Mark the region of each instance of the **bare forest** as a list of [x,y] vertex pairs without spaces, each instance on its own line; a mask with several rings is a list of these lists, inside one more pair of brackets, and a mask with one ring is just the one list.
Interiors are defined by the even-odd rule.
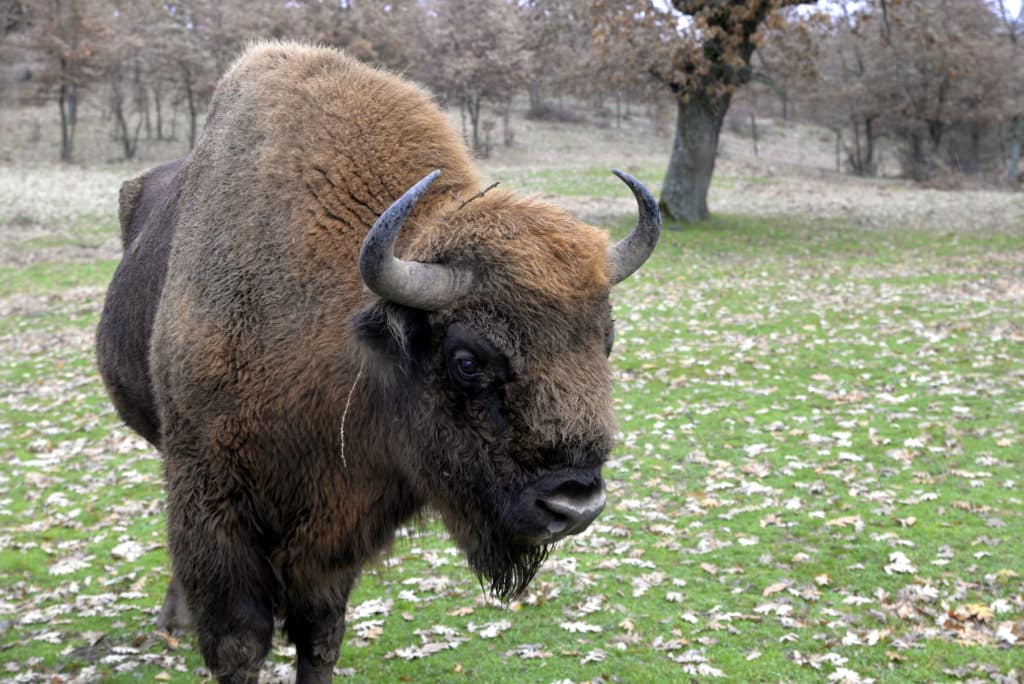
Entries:
[[[897,175],[928,183],[1016,186],[1019,182],[1024,110],[1023,19],[1019,4],[1002,0],[799,2],[791,0],[649,2],[645,0],[449,0],[245,2],[120,2],[116,0],[4,0],[0,5],[2,71],[0,159],[14,163],[59,161],[84,164],[181,155],[194,145],[216,80],[247,42],[257,39],[292,39],[339,46],[363,61],[398,71],[423,84],[458,118],[468,144],[480,158],[517,145],[514,116],[583,125],[620,126],[627,120],[646,120],[656,134],[675,130],[662,204],[670,216],[686,222],[708,216],[706,198],[723,124],[750,139],[751,149],[758,154],[759,120],[815,126],[830,137],[835,172],[860,176]],[[109,145],[82,149],[82,137],[103,138]]]

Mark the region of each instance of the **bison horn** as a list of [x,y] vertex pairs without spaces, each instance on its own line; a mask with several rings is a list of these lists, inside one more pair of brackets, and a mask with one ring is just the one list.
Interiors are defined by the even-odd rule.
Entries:
[[658,241],[661,229],[661,215],[657,202],[651,194],[636,178],[619,170],[611,171],[630,188],[637,200],[639,216],[638,223],[627,237],[608,247],[608,260],[611,266],[611,285],[618,284],[633,273],[646,261],[653,251]]
[[410,188],[379,217],[367,235],[361,248],[359,267],[363,283],[372,291],[384,299],[410,307],[428,311],[440,310],[469,291],[472,279],[470,272],[443,265],[398,259],[394,254],[394,244],[404,222],[440,174],[440,170],[435,170]]

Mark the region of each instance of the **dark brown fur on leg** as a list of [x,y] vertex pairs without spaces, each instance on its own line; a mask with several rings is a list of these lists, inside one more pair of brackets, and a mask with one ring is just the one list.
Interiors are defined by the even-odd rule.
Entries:
[[192,627],[192,619],[187,604],[183,587],[179,578],[172,570],[172,577],[166,593],[162,608],[156,622],[158,628],[165,631],[169,634],[182,633],[189,631]]
[[286,620],[285,629],[291,641],[295,644],[297,656],[297,669],[296,684],[324,684],[332,681],[333,669],[338,659],[340,646],[345,631],[344,606],[339,611],[334,607],[320,615],[290,615]]
[[[236,515],[237,509],[223,507],[224,488],[204,466],[223,457],[223,452],[215,450],[201,452],[168,438],[166,465],[168,492],[168,539],[174,575],[180,582],[186,598],[200,650],[211,673],[222,684],[256,684],[262,663],[270,649],[275,625],[273,607],[275,580],[272,568],[254,540],[252,528]],[[195,476],[195,482],[180,477],[186,470]]]
[[[190,602],[195,618],[195,626],[200,650],[211,673],[222,684],[255,684],[258,680],[261,666],[271,646],[274,628],[273,613],[270,598],[248,590],[239,583],[232,585],[231,580],[221,577],[204,582],[205,586],[191,593]],[[211,600],[216,591],[229,586],[233,587],[216,600]]]
[[[326,684],[332,681],[333,669],[339,657],[339,649],[345,632],[345,614],[348,596],[356,580],[356,575],[344,574],[333,581],[330,588],[316,596],[291,596],[284,627],[289,639],[296,645],[297,661],[297,671],[296,684]],[[309,586],[304,582],[298,581],[294,584]]]

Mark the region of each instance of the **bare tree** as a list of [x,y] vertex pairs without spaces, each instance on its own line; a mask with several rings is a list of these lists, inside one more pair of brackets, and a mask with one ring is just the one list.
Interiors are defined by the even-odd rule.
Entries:
[[751,58],[758,43],[760,27],[783,7],[800,4],[802,0],[673,0],[671,9],[650,0],[595,0],[595,38],[605,58],[633,65],[635,73],[650,75],[670,89],[676,98],[677,112],[676,132],[660,203],[663,211],[669,219],[686,222],[700,221],[708,217],[707,196],[716,158],[721,127],[735,90],[752,78]]
[[199,116],[211,96],[216,82],[226,65],[229,55],[240,46],[242,36],[228,36],[223,30],[223,16],[220,4],[212,0],[178,0],[164,5],[166,16],[163,22],[166,40],[162,44],[163,51],[160,57],[174,73],[180,100],[184,105],[188,124],[189,149],[194,148],[198,135],[198,122]]
[[276,8],[270,8],[267,14],[276,14],[281,18],[277,26],[271,29],[271,34],[278,35],[340,47],[356,59],[402,71],[414,68],[425,55],[422,51],[426,17],[423,7],[418,0],[395,0],[386,3],[369,0],[348,0],[344,2],[323,2],[319,0],[294,0],[288,3],[278,3]]
[[[881,18],[879,53],[886,67],[878,84],[883,90],[889,127],[901,142],[904,170],[917,180],[927,178],[938,168],[949,165],[960,171],[970,171],[977,166],[979,127],[998,116],[998,76],[993,69],[995,17],[982,0],[940,0],[930,3],[895,3],[879,0],[877,8]],[[943,159],[942,150],[947,134],[955,129],[968,132],[975,139],[967,162]]]
[[986,0],[937,0],[927,3],[895,2],[888,0],[866,0],[857,2],[839,2],[820,14],[814,32],[816,73],[804,83],[802,101],[809,117],[836,133],[837,157],[841,151],[848,169],[860,175],[874,175],[878,166],[877,144],[883,137],[892,142],[899,154],[903,172],[921,181],[941,170],[970,174],[981,172],[993,155],[987,151],[1005,121],[1021,110],[1021,65],[1013,59],[1013,21],[1006,32],[1011,38],[1000,43],[998,17]]
[[22,0],[0,0],[0,37],[15,32],[21,28],[26,18],[26,9]]
[[1005,57],[1004,62],[1006,90],[1009,114],[1007,179],[1012,183],[1016,183],[1020,176],[1021,147],[1024,142],[1024,52],[1022,34],[1024,34],[1024,3],[1020,6],[1015,17],[1008,3],[1004,0],[995,0],[995,6],[1001,25],[1004,44]]
[[463,117],[468,117],[471,129],[470,139],[474,152],[487,157],[491,144],[482,134],[481,118],[484,102],[507,103],[508,98],[526,84],[529,74],[520,15],[515,5],[507,0],[442,0],[432,4],[427,15],[433,22],[432,30],[428,35],[430,62],[417,76],[433,87],[443,100],[458,105]]
[[779,116],[784,120],[789,120],[793,114],[794,103],[802,86],[817,77],[820,55],[816,38],[828,27],[824,12],[803,13],[798,15],[788,12],[779,12],[769,26],[762,27],[760,41],[752,59],[752,82],[765,88],[776,99]]
[[124,157],[131,160],[135,155],[142,126],[146,123],[148,112],[148,95],[144,84],[146,67],[142,50],[147,3],[119,2],[111,18],[112,34],[108,48],[106,71],[109,108],[114,120],[115,134],[121,144]]
[[565,112],[557,111],[549,101],[551,97],[571,93],[592,94],[601,83],[592,77],[592,42],[589,11],[590,0],[526,0],[520,4],[524,29],[524,47],[530,54],[527,90],[529,97],[528,116],[534,118],[555,118],[566,116]]
[[[887,66],[882,58],[877,16],[868,5],[842,2],[828,11],[822,11],[807,25],[815,27],[812,52],[816,56],[814,73],[800,73],[804,85],[801,100],[810,119],[834,132],[836,144],[837,171],[844,167],[858,176],[873,176],[877,170],[876,145],[883,133],[882,116],[886,109],[892,106],[891,95],[882,88],[882,75]],[[793,45],[771,45],[771,50],[787,53]]]
[[19,39],[20,46],[36,53],[42,60],[43,68],[35,77],[36,93],[41,99],[55,101],[59,110],[61,135],[60,160],[66,162],[73,161],[75,134],[78,118],[78,108],[82,95],[102,77],[108,53],[107,41],[109,34],[108,23],[113,11],[108,4],[99,0],[27,0],[21,4],[22,18],[30,27]]

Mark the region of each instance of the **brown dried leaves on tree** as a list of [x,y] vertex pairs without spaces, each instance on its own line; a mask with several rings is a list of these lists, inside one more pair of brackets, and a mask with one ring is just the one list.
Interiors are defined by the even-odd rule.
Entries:
[[696,94],[714,98],[729,94],[751,78],[750,58],[759,42],[761,29],[782,27],[784,19],[776,10],[806,2],[806,0],[673,0],[673,11],[667,11],[646,0],[599,0],[594,3],[595,41],[605,58],[628,62],[636,74],[645,74],[669,86],[683,100]]
[[707,197],[718,149],[719,133],[733,94],[738,87],[752,79],[751,58],[759,42],[762,28],[780,21],[772,15],[785,7],[802,4],[801,0],[674,0],[671,10],[647,0],[597,0],[593,7],[594,39],[598,53],[608,65],[618,65],[618,73],[626,79],[650,78],[667,86],[675,96],[678,109],[675,138],[660,202],[663,213],[672,221],[695,222],[709,217]]
[[999,14],[999,6],[979,0],[951,0],[944,2],[920,3],[873,0],[855,5],[841,5],[842,11],[825,17],[813,34],[818,72],[804,81],[804,114],[835,132],[838,164],[861,176],[878,173],[877,142],[895,143],[902,172],[921,181],[951,172],[969,174],[981,171],[987,157],[997,159],[1002,172],[1002,155],[984,150],[1003,143],[993,141],[993,133],[1006,126],[1011,150],[1020,135],[1015,136],[1013,123],[1024,109],[1024,71],[1013,41],[1014,17]]

